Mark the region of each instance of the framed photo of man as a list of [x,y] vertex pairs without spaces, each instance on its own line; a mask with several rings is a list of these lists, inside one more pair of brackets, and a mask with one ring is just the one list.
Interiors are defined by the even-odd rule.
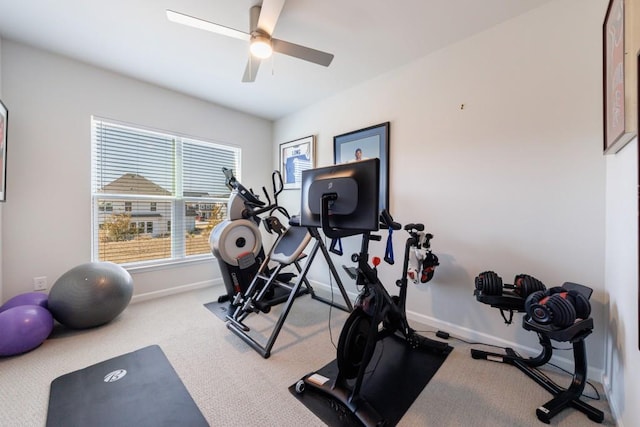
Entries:
[[362,160],[369,158],[380,158],[380,210],[388,209],[389,201],[388,187],[389,179],[389,147],[390,121],[340,135],[334,137],[334,163],[337,164]]

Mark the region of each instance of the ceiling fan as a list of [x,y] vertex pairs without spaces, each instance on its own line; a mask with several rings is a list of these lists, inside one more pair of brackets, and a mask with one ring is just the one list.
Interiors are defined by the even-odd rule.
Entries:
[[170,21],[250,42],[250,54],[242,80],[244,82],[254,82],[262,59],[268,58],[274,52],[280,53],[327,67],[332,61],[335,55],[275,38],[271,36],[286,0],[263,0],[262,5],[253,6],[250,10],[250,29],[248,33],[171,10],[166,10],[167,17]]

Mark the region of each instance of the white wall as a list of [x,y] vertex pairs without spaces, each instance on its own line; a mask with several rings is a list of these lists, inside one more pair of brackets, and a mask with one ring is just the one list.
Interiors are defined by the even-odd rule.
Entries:
[[[3,254],[2,247],[3,249],[2,238],[2,225],[3,209],[3,205],[4,204],[0,203],[0,302],[4,301],[3,296],[3,281],[2,277],[3,277],[2,273],[3,269]],[[2,95],[2,39],[0,39],[0,98]]]
[[[278,144],[311,134],[318,137],[317,157],[319,166],[333,163],[332,136],[385,121],[391,121],[391,211],[400,222],[424,222],[436,236],[432,244],[442,263],[431,283],[410,288],[410,316],[464,336],[536,348],[536,338],[516,324],[506,328],[496,311],[473,301],[473,277],[485,269],[494,269],[508,282],[519,272],[534,274],[549,286],[572,280],[593,287],[594,334],[587,339],[590,376],[603,371],[610,402],[620,425],[632,426],[640,417],[640,388],[632,375],[640,364],[638,347],[637,266],[638,253],[637,188],[638,152],[637,139],[615,156],[601,156],[601,27],[607,0],[559,0],[277,122],[271,147],[270,123],[12,42],[0,40],[0,94],[10,110],[11,122],[8,202],[0,205],[0,301],[31,289],[31,277],[45,275],[52,281],[70,267],[89,260],[89,116],[93,114],[243,146],[243,181],[254,186],[272,171],[260,161],[270,150],[277,165]],[[197,266],[136,274],[136,294],[212,280],[219,273],[212,262]],[[299,191],[286,191],[282,196],[291,212],[299,211]],[[384,269],[382,278],[391,285],[399,275],[399,264]],[[314,266],[314,279],[326,283],[324,266]],[[395,233],[396,258],[402,249],[402,233]],[[346,238],[345,253],[357,250],[357,242]],[[382,253],[382,244],[372,244],[373,252]],[[335,262],[350,264],[346,257]]]
[[640,387],[637,374],[640,363],[640,351],[638,347],[638,211],[638,143],[637,138],[614,156],[607,156],[606,267],[606,287],[609,303],[609,320],[607,324],[608,333],[606,343],[607,352],[604,383],[609,392],[611,406],[621,426],[636,426],[640,417],[640,409],[637,404],[640,400]]
[[[410,288],[408,306],[413,318],[470,338],[538,348],[536,334],[522,330],[519,321],[507,328],[497,310],[476,302],[473,296],[474,276],[485,270],[495,270],[509,284],[518,273],[533,274],[549,287],[572,281],[594,288],[592,301],[595,330],[587,341],[590,376],[599,379],[604,361],[605,310],[604,263],[605,162],[602,154],[601,27],[606,5],[604,0],[558,0],[355,88],[275,122],[274,145],[311,134],[318,136],[317,158],[319,167],[333,162],[332,136],[390,120],[390,209],[398,222],[424,222],[435,237],[432,243],[441,263],[432,282]],[[400,263],[381,269],[382,280],[395,292],[393,284],[401,272]],[[288,209],[299,211],[299,193],[287,193]],[[402,233],[395,233],[396,259],[400,258],[404,239]],[[324,268],[315,268],[313,277],[322,283]],[[383,243],[371,245],[376,255],[384,255]],[[348,255],[358,247],[350,241]],[[571,352],[557,352],[564,357],[572,358]],[[351,265],[347,257],[335,261]]]
[[[272,168],[262,160],[272,154],[272,122],[224,108],[14,42],[4,39],[2,49],[2,64],[3,98],[11,111],[10,157],[7,180],[9,199],[3,207],[2,233],[4,298],[9,298],[19,293],[32,291],[32,277],[47,276],[50,286],[62,273],[77,265],[91,260],[90,140],[90,116],[94,115],[163,130],[168,130],[211,141],[236,145],[243,148],[242,167],[242,181],[258,188],[269,180]],[[209,260],[199,264],[134,273],[134,296],[181,286],[204,284],[220,277],[216,261]]]

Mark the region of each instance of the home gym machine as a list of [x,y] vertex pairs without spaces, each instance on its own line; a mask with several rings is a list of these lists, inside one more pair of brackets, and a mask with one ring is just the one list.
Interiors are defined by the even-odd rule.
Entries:
[[[229,219],[216,227],[211,235],[210,241],[213,253],[218,259],[228,294],[220,298],[230,300],[230,308],[226,320],[229,329],[265,358],[270,357],[272,349],[296,298],[309,293],[312,298],[348,312],[354,309],[321,236],[316,228],[300,227],[297,218],[291,218],[283,207],[278,205],[277,197],[283,189],[281,175],[276,170],[272,176],[274,199],[273,204],[263,187],[268,204],[264,203],[250,190],[241,185],[230,170],[223,169],[228,187],[232,189],[228,207]],[[319,249],[322,253],[344,301],[342,305],[316,294],[306,277]],[[250,335],[251,328],[244,321],[252,313],[268,313],[274,305],[286,303],[267,341],[263,344]],[[269,232],[276,232],[278,236],[267,257],[262,247],[260,231],[258,226],[262,220]],[[285,227],[274,214],[277,210],[289,220],[289,226]],[[312,239],[315,243],[307,256],[303,252]],[[295,272],[284,271],[291,266],[295,267]],[[259,215],[269,213],[263,221]]]
[[[593,330],[593,320],[590,316],[591,309],[589,299],[592,293],[592,289],[576,283],[566,282],[561,286],[548,289],[536,279],[527,275],[516,276],[513,285],[503,285],[502,280],[495,272],[487,271],[476,277],[474,294],[478,301],[500,310],[506,323],[511,323],[513,312],[525,312],[522,323],[523,329],[535,332],[538,336],[542,349],[539,355],[527,358],[519,355],[515,350],[508,348],[501,354],[472,349],[471,356],[475,359],[481,359],[513,365],[555,397],[535,410],[539,420],[546,423],[565,408],[572,407],[584,413],[592,421],[600,423],[605,419],[603,412],[580,400],[587,379],[587,364],[585,339]],[[551,340],[572,343],[574,360],[574,372],[569,388],[562,388],[537,369],[551,360],[553,348]],[[503,315],[506,310],[512,315],[508,319]]]
[[[245,293],[266,258],[259,226],[263,224],[266,231],[281,237],[287,230],[276,213],[286,220],[290,220],[290,216],[286,209],[278,204],[278,195],[284,190],[281,174],[277,171],[272,172],[273,203],[264,187],[262,187],[266,202],[262,201],[252,190],[245,187],[236,179],[232,170],[222,167],[226,185],[231,191],[227,206],[227,218],[216,226],[210,235],[209,242],[213,255],[217,258],[226,292],[217,299],[219,303],[231,300],[233,310],[238,303],[234,301],[239,293]],[[268,311],[271,306],[285,302],[289,295],[289,291],[281,287],[271,287],[262,297],[260,303],[262,311]],[[292,272],[284,272],[280,270],[277,279],[284,284],[297,275]],[[311,286],[304,280],[305,287],[299,290],[297,296],[311,292]],[[291,262],[300,272],[301,268],[297,258]],[[299,243],[304,238],[304,234],[296,234]]]
[[218,302],[230,301],[239,292],[246,290],[265,257],[265,253],[262,242],[262,235],[258,226],[262,223],[261,215],[268,214],[264,222],[266,230],[270,233],[274,232],[281,234],[284,228],[274,213],[279,212],[289,219],[288,211],[278,205],[277,199],[283,188],[281,175],[275,170],[272,175],[272,182],[274,202],[272,203],[265,188],[263,190],[267,203],[261,200],[252,190],[245,187],[236,179],[232,170],[223,167],[222,171],[225,176],[225,184],[231,191],[227,206],[226,219],[217,225],[212,231],[209,238],[209,243],[213,254],[217,259],[225,287],[226,293],[218,298]]
[[442,355],[448,354],[452,349],[448,344],[423,337],[409,326],[406,315],[406,304],[408,281],[407,276],[410,252],[420,244],[424,244],[423,224],[408,224],[404,228],[409,234],[405,248],[402,278],[395,283],[400,288],[398,296],[391,296],[378,278],[377,270],[380,260],[377,256],[372,259],[374,266],[369,265],[369,241],[381,240],[381,236],[370,234],[380,228],[388,230],[399,230],[403,227],[384,210],[379,216],[379,159],[372,159],[363,161],[304,171],[301,220],[304,225],[320,225],[325,235],[332,238],[362,235],[360,253],[352,255],[352,261],[357,264],[355,276],[357,288],[361,289],[354,309],[347,319],[340,335],[337,350],[337,372],[333,379],[318,372],[313,372],[303,377],[295,386],[296,393],[318,393],[335,402],[332,407],[340,406],[365,426],[381,426],[388,422],[375,405],[364,396],[366,389],[365,377],[370,378],[377,372],[387,383],[380,387],[387,405],[411,404],[413,400],[402,402],[402,397],[397,396],[396,385],[400,384],[400,389],[407,389],[413,378],[406,378],[396,370],[398,362],[391,362],[384,366],[380,359],[370,365],[377,344],[381,343],[378,350],[383,352],[385,344],[391,352],[391,341],[380,343],[386,338],[390,337],[402,342],[398,360],[407,365],[410,358],[405,351],[419,351],[432,352]]
[[[293,218],[288,229],[278,238],[269,255],[263,262],[246,291],[237,293],[232,303],[237,307],[227,318],[227,327],[261,355],[265,358],[270,357],[271,351],[296,298],[301,294],[303,283],[305,287],[305,293],[309,293],[313,299],[320,301],[342,310],[349,312],[353,310],[353,306],[334,265],[327,249],[317,229],[311,227],[307,228],[299,226]],[[266,296],[275,288],[288,289],[288,295],[279,317],[270,335],[265,344],[261,343],[249,334],[250,328],[243,322],[249,314],[261,312],[268,313],[272,305],[270,300],[265,301]],[[340,305],[329,299],[317,295],[307,280],[306,276],[319,250],[321,251],[346,305]],[[283,282],[279,277],[281,269],[294,264],[299,275],[294,284]],[[302,253],[312,239],[315,242],[308,256]],[[268,267],[269,262],[273,262],[277,265],[272,271]],[[298,262],[306,257],[303,268]]]

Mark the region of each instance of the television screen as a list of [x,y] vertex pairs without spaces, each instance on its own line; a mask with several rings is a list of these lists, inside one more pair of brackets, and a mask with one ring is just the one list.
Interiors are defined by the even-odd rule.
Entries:
[[348,231],[377,231],[379,226],[379,210],[380,160],[375,158],[365,160],[330,166],[306,170],[302,172],[300,222],[302,226],[311,227],[321,227],[322,198],[326,195],[332,195],[329,205],[329,225],[333,228]]

